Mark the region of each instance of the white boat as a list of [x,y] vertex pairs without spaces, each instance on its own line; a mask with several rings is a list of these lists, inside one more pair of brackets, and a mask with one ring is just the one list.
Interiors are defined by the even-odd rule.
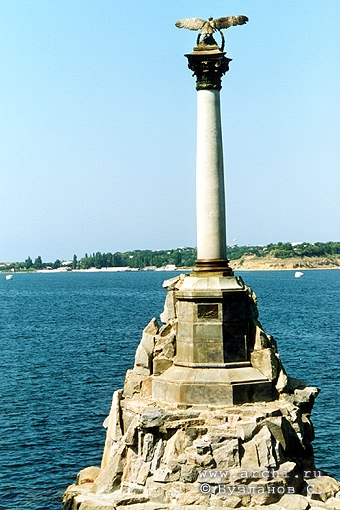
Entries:
[[294,278],[299,278],[303,276],[304,274],[304,273],[300,271],[296,271],[294,276],[296,277]]
[[7,275],[5,276],[6,280],[12,280],[13,279],[13,275]]

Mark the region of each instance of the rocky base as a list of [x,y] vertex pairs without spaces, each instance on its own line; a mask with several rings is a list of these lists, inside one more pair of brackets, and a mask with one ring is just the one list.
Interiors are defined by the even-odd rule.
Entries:
[[251,365],[264,375],[275,390],[276,397],[273,401],[248,403],[237,405],[218,405],[218,398],[211,404],[198,405],[161,403],[152,397],[152,385],[154,380],[172,367],[176,358],[176,335],[177,317],[176,294],[185,277],[181,277],[165,283],[168,291],[164,311],[160,319],[165,323],[160,329],[155,318],[146,327],[136,353],[134,369],[128,371],[123,389],[114,393],[110,414],[104,423],[107,433],[101,467],[87,467],[78,474],[76,483],[68,488],[63,497],[63,510],[96,510],[128,508],[132,510],[201,510],[227,508],[248,508],[274,510],[340,509],[340,485],[336,480],[315,469],[312,444],[314,436],[310,415],[318,390],[288,377],[281,363],[274,339],[265,333],[257,318],[256,297],[249,288],[252,314],[252,350],[250,354]]
[[312,444],[313,430],[309,417],[310,398],[314,390],[306,387],[303,400],[300,391],[290,397],[291,402],[283,398],[275,402],[225,407],[159,405],[149,399],[124,399],[121,390],[115,392],[110,414],[105,424],[107,428],[107,438],[101,468],[89,467],[80,472],[75,485],[70,486],[64,494],[63,510],[90,510],[113,509],[127,506],[131,509],[176,509],[241,508],[245,507],[295,510],[313,508],[340,508],[339,482],[314,469]]

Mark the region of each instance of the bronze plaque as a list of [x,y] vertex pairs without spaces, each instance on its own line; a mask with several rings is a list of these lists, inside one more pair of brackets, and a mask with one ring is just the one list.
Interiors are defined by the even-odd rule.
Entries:
[[198,319],[218,319],[218,305],[216,304],[198,304],[197,307],[197,315]]

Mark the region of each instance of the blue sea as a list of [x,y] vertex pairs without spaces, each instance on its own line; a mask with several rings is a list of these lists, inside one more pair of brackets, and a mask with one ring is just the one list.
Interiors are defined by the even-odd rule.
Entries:
[[[152,317],[159,317],[166,296],[161,282],[179,273],[152,272],[116,273],[15,274],[13,280],[7,281],[0,275],[0,367],[0,510],[59,510],[62,491],[74,480],[78,471],[87,466],[100,464],[105,437],[102,424],[109,411],[113,391],[122,387],[126,370],[133,365],[135,351],[143,329]],[[340,398],[339,394],[340,366],[339,309],[340,271],[336,270],[306,271],[302,278],[296,279],[291,271],[238,272],[257,295],[261,321],[266,330],[277,340],[280,354],[288,373],[320,388],[321,392],[316,401],[312,417],[316,432],[314,445],[317,467],[340,479]]]

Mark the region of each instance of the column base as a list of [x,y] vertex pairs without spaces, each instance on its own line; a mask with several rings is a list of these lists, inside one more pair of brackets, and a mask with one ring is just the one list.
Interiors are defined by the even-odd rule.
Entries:
[[218,273],[224,276],[233,276],[233,272],[231,266],[230,268],[228,259],[197,259],[196,264],[192,273],[191,272],[192,276],[208,276],[208,273]]

